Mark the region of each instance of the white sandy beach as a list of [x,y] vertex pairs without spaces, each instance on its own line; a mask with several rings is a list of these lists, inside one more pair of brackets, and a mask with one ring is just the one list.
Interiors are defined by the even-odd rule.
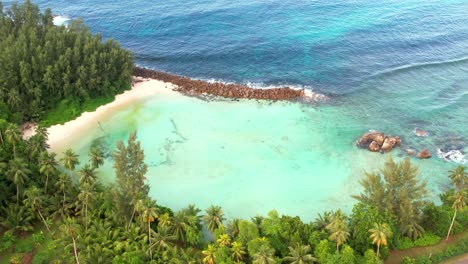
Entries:
[[183,96],[172,89],[176,87],[173,84],[151,79],[140,79],[140,82],[135,83],[132,87],[132,89],[116,96],[114,101],[105,105],[98,107],[94,112],[84,112],[77,118],[62,125],[56,125],[52,126],[47,130],[49,134],[48,143],[51,150],[61,149],[61,146],[67,146],[76,141],[83,135],[79,132],[93,126],[99,125],[99,122],[118,110],[122,109],[136,102],[152,96]]

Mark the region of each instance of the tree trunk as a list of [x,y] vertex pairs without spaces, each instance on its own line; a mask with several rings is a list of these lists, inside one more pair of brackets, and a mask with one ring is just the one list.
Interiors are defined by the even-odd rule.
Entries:
[[17,158],[16,153],[16,148],[14,142],[13,144],[13,148],[14,156],[15,160]]
[[49,174],[47,172],[46,176],[45,189],[45,195],[47,195],[47,191],[48,183]]
[[87,234],[88,226],[87,211],[87,202],[85,205],[85,230]]
[[2,142],[2,146],[5,147],[5,145],[1,131],[0,132],[0,141]]
[[336,250],[338,253],[339,249],[339,243],[337,241],[337,245]]
[[151,241],[151,235],[150,230],[151,232],[150,225],[150,221],[148,221],[148,237],[149,245],[150,257],[152,261],[152,256]]
[[452,229],[456,218],[457,210],[458,209],[454,209],[454,215],[450,226],[448,232],[446,240],[448,240]]
[[79,264],[79,261],[77,253],[76,242],[73,236],[71,236],[71,237],[73,241],[74,253],[76,261],[77,264]]
[[20,185],[16,184],[17,194],[17,205],[19,205],[19,186]]
[[50,230],[45,220],[40,211],[41,210],[37,210],[40,216],[46,227],[46,228],[50,234]]
[[66,196],[65,197],[65,192],[63,189],[63,195],[62,210],[62,215],[64,215],[65,206],[65,202]]
[[134,209],[129,222],[127,229],[127,231],[130,227],[136,211],[136,209],[134,205]]
[[378,241],[377,246],[377,258],[379,258],[379,256],[380,244]]

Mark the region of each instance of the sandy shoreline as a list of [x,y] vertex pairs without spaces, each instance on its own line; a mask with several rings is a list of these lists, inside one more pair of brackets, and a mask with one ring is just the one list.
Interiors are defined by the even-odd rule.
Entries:
[[[80,131],[88,129],[93,127],[100,126],[100,121],[105,119],[117,111],[125,108],[138,101],[143,100],[155,95],[168,96],[186,96],[187,91],[180,86],[173,83],[155,79],[142,77],[134,77],[134,81],[131,89],[121,94],[115,96],[114,101],[105,105],[100,106],[94,112],[85,112],[75,119],[67,122],[62,125],[54,125],[46,129],[49,135],[48,142],[51,150],[58,150],[63,151],[62,146],[68,146],[80,139],[81,135]],[[301,97],[314,101],[321,101],[328,98],[325,96],[309,91],[300,90]],[[35,134],[36,124],[28,123],[22,126],[23,138],[27,139]],[[195,82],[207,83],[200,81],[194,81],[190,79],[180,77],[184,82],[188,80],[189,83]],[[287,88],[287,91],[282,88],[278,90],[288,93],[295,90]],[[276,93],[274,88],[270,92]],[[170,78],[174,75],[168,75]]]
[[[132,85],[132,89],[115,96],[115,100],[110,103],[101,106],[92,112],[85,112],[75,119],[67,122],[62,125],[53,125],[46,130],[49,134],[48,141],[51,150],[61,146],[67,146],[76,140],[80,138],[80,131],[85,130],[90,127],[94,127],[100,124],[99,122],[115,112],[128,106],[137,101],[156,95],[166,96],[170,94],[173,96],[183,96],[183,95],[172,90],[176,87],[173,84],[151,79],[144,79],[140,78],[137,82]],[[24,133],[30,134],[30,131],[26,130]]]

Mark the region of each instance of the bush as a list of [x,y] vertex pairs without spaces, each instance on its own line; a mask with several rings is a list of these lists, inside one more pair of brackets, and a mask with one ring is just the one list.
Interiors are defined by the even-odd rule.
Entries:
[[10,264],[21,264],[22,262],[22,260],[24,256],[24,254],[13,254],[10,258]]
[[40,231],[40,232],[32,234],[32,238],[36,247],[38,247],[44,240],[44,236],[43,231]]
[[464,254],[468,251],[468,240],[462,240],[454,244],[449,246],[444,250],[431,255],[431,257],[427,256],[422,256],[416,259],[408,257],[405,257],[402,262],[404,264],[424,264],[439,263],[452,257],[457,256]]
[[46,264],[50,263],[50,257],[48,253],[46,252],[36,253],[32,261],[32,264]]
[[414,243],[413,242],[410,238],[406,237],[402,237],[395,239],[395,248],[401,250],[408,249],[414,247]]
[[429,232],[427,232],[421,237],[414,241],[414,246],[416,247],[420,247],[429,246],[437,244],[441,241],[441,239],[440,237]]
[[24,241],[26,242],[16,244],[14,252],[17,253],[28,253],[33,251],[34,247],[34,245],[32,241]]
[[1,253],[7,250],[15,243],[16,239],[16,237],[14,236],[12,231],[6,231],[0,239],[0,253]]
[[422,236],[414,241],[407,237],[397,238],[396,240],[395,247],[400,250],[407,249],[415,247],[420,247],[429,246],[437,244],[441,241],[440,237],[430,232],[427,232]]

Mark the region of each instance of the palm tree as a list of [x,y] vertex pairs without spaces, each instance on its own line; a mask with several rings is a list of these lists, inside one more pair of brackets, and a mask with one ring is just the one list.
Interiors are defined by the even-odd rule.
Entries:
[[79,163],[80,163],[78,159],[78,155],[74,153],[72,149],[68,149],[63,153],[64,155],[60,160],[62,161],[65,168],[70,171],[70,179],[72,179],[72,172]]
[[75,259],[77,264],[79,264],[78,251],[77,252],[76,240],[76,236],[77,236],[79,232],[80,226],[76,223],[75,218],[66,218],[63,223],[59,228],[62,233],[63,234],[70,237],[72,239],[74,252]]
[[43,202],[45,198],[41,193],[41,190],[35,186],[32,186],[25,191],[25,200],[23,201],[26,206],[30,208],[32,212],[37,212],[47,229],[49,233],[50,231],[49,227],[46,221],[41,212],[41,210],[43,207]]
[[158,226],[158,231],[155,235],[154,239],[155,243],[151,246],[156,248],[157,252],[164,251],[171,249],[173,246],[173,241],[175,240],[175,236],[170,233],[170,228],[167,226]]
[[16,151],[16,143],[20,142],[21,140],[21,136],[19,130],[18,125],[11,123],[10,123],[5,131],[6,140],[11,144],[13,145],[13,151],[15,160],[17,158]]
[[461,190],[463,186],[467,184],[468,182],[468,172],[465,171],[466,167],[461,165],[459,165],[454,169],[450,171],[449,178],[451,179],[451,183],[453,184],[456,189]]
[[314,224],[318,230],[320,230],[326,228],[327,225],[331,222],[332,214],[331,212],[325,211],[322,216],[320,213],[319,213],[317,218],[315,219]]
[[178,242],[182,243],[186,242],[186,231],[189,227],[188,219],[184,213],[185,212],[180,211],[176,213],[175,214],[172,219],[172,228],[173,234]]
[[274,257],[274,249],[273,249],[267,245],[262,245],[257,253],[253,254],[253,264],[276,264],[276,261]]
[[170,213],[165,213],[161,215],[160,214],[158,221],[158,227],[168,227],[168,229],[171,225],[172,224],[170,215],[168,214]]
[[60,174],[59,177],[58,181],[54,184],[62,191],[63,195],[62,206],[62,214],[64,214],[65,208],[66,197],[66,193],[65,190],[70,186],[71,182],[69,177],[64,174]]
[[233,220],[228,221],[227,226],[227,233],[230,234],[231,237],[236,238],[238,236],[239,232],[239,227],[240,219],[236,218],[232,219]]
[[28,167],[28,164],[23,161],[23,160],[19,158],[15,158],[15,159],[9,161],[8,169],[7,174],[9,176],[9,180],[13,182],[16,186],[17,192],[17,205],[19,201],[19,187],[22,186],[29,177],[28,176],[31,172]]
[[82,202],[82,207],[84,207],[85,223],[85,231],[87,234],[88,228],[88,208],[89,200],[93,198],[94,196],[93,185],[92,185],[88,183],[83,183],[81,184],[80,185],[80,192],[78,195],[78,200]]
[[207,215],[203,216],[203,219],[207,225],[208,230],[214,233],[214,231],[222,225],[222,221],[225,220],[223,211],[222,210],[220,206],[215,206],[211,205],[206,211]]
[[101,149],[97,147],[93,147],[90,151],[88,155],[89,155],[89,160],[93,168],[97,169],[98,168],[104,163],[104,153]]
[[457,213],[457,211],[460,211],[467,205],[466,200],[466,195],[465,190],[460,190],[452,196],[449,198],[454,201],[452,207],[454,210],[454,214],[452,219],[451,224],[449,228],[446,240],[448,240],[455,221]]
[[40,156],[39,159],[39,163],[40,167],[39,170],[41,174],[45,174],[46,177],[45,184],[44,192],[47,196],[47,191],[49,176],[54,173],[56,172],[56,168],[58,164],[55,158],[57,154],[53,153],[50,153],[46,151],[43,151]]
[[2,226],[8,230],[11,230],[16,233],[19,231],[32,231],[33,229],[31,222],[33,219],[32,215],[28,212],[24,206],[20,206],[17,204],[9,204],[8,207],[3,208],[3,212],[0,215],[0,226]]
[[215,241],[221,246],[226,246],[226,247],[230,245],[231,244],[231,240],[229,236],[230,235],[225,234],[221,234],[217,240]]
[[331,240],[336,242],[337,247],[337,251],[339,251],[339,247],[340,245],[345,243],[349,236],[349,231],[347,226],[345,222],[339,218],[334,218],[332,221],[326,228],[331,234],[329,238]]
[[82,169],[77,172],[82,176],[79,179],[79,183],[82,184],[86,184],[93,185],[96,180],[96,173],[94,167],[91,167],[89,164],[85,164]]
[[374,223],[374,228],[372,228],[368,231],[371,233],[370,238],[371,239],[373,244],[377,244],[377,257],[379,257],[380,246],[382,245],[386,246],[388,243],[387,239],[391,237],[392,236],[392,232],[388,224],[384,223],[382,224]]
[[245,250],[245,247],[243,247],[241,242],[236,241],[232,243],[231,252],[231,258],[237,262],[241,262],[247,254]]
[[298,246],[295,248],[291,247],[287,247],[289,248],[290,255],[284,258],[283,261],[286,261],[292,264],[301,264],[312,263],[317,261],[318,260],[308,253],[311,251],[311,247],[308,245],[300,245],[302,246]]
[[156,212],[157,209],[147,202],[147,204],[145,204],[143,208],[142,217],[143,221],[147,223],[148,225],[148,239],[149,247],[150,257],[152,260],[152,255],[151,236],[151,227],[150,225],[158,216]]
[[214,245],[210,244],[211,245],[208,245],[207,249],[202,251],[203,256],[204,254],[203,263],[208,264],[215,264],[215,257],[216,249]]

